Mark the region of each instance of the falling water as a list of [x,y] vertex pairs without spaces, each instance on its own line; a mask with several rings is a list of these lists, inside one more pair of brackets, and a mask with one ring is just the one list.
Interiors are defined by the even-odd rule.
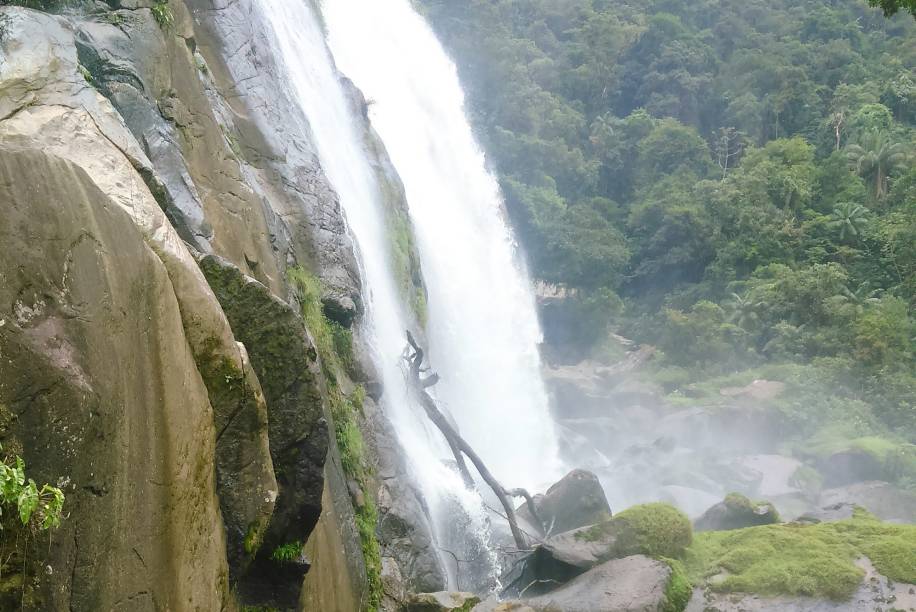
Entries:
[[[557,475],[556,446],[540,374],[537,349],[540,333],[529,288],[503,215],[497,184],[488,172],[463,112],[463,97],[455,70],[430,31],[404,0],[328,0],[323,6],[325,25],[345,74],[353,79],[370,100],[371,118],[405,186],[429,296],[428,336],[431,361],[443,380],[436,388],[438,401],[451,412],[465,436],[506,486],[537,488]],[[431,431],[420,409],[408,400],[398,360],[404,344],[405,310],[390,268],[390,244],[381,189],[365,148],[362,129],[342,86],[312,4],[304,0],[256,0],[266,25],[267,43],[286,68],[285,92],[301,109],[325,172],[340,197],[349,228],[359,248],[369,337],[384,384],[383,409],[393,425],[427,504],[440,550],[479,551],[488,538],[487,517],[479,497],[464,489],[460,477],[441,460],[449,455],[440,435]],[[485,564],[494,558],[488,552],[477,559]]]
[[[447,448],[441,436],[433,432],[421,408],[408,399],[404,375],[399,364],[401,352],[406,343],[404,332],[407,322],[390,266],[390,245],[380,187],[365,150],[361,132],[326,46],[323,32],[308,2],[302,1],[257,0],[266,23],[267,41],[282,60],[288,77],[285,83],[288,97],[299,105],[308,122],[308,129],[326,175],[339,196],[350,231],[358,244],[363,281],[368,327],[366,331],[384,384],[383,409],[391,422],[405,451],[412,474],[424,496],[440,551],[447,550],[478,554],[486,549],[488,534],[487,516],[478,495],[465,489],[460,477],[443,463]],[[493,565],[493,554],[485,551],[480,563]],[[454,563],[443,557],[443,566],[449,571],[454,571]],[[453,527],[459,523],[464,526],[460,535]]]
[[541,376],[537,345],[541,335],[529,284],[517,258],[495,178],[489,173],[464,112],[464,98],[455,67],[425,22],[413,11],[408,0],[322,0],[322,10],[328,33],[328,42],[337,65],[370,99],[370,121],[381,137],[404,184],[429,296],[428,336],[431,361],[442,376],[436,396],[449,409],[464,435],[503,484],[539,489],[558,475],[556,440]]

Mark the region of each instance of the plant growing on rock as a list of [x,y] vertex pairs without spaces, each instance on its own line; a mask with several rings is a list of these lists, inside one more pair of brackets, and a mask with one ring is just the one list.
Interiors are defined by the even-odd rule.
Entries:
[[174,15],[166,0],[158,0],[151,10],[156,21],[162,29],[167,30],[174,25]]
[[302,542],[290,542],[274,549],[271,554],[271,559],[281,562],[288,562],[297,560],[302,554]]
[[377,536],[378,514],[372,498],[368,493],[371,471],[364,453],[364,440],[357,420],[362,413],[365,390],[359,385],[348,395],[339,387],[338,374],[350,372],[355,366],[350,330],[329,319],[323,311],[320,280],[301,267],[287,269],[288,280],[300,307],[302,317],[314,340],[328,384],[327,392],[331,419],[333,423],[335,440],[344,472],[357,483],[363,495],[363,504],[354,504],[354,512],[368,580],[367,610],[371,612],[378,609],[382,596],[380,548]]
[[6,458],[0,465],[0,518],[4,512],[17,512],[20,523],[33,531],[45,531],[60,525],[65,497],[60,488],[45,484],[39,489],[34,480],[25,476],[25,462],[20,456]]

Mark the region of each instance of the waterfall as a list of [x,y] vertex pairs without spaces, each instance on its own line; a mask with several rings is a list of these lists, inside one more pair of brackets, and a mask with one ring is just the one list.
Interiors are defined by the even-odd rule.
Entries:
[[382,407],[396,432],[414,479],[424,497],[442,566],[448,571],[451,585],[455,584],[455,562],[443,555],[444,551],[458,552],[465,559],[474,558],[480,567],[473,579],[478,586],[491,585],[496,562],[492,551],[488,551],[489,521],[479,496],[465,488],[461,477],[441,460],[449,456],[446,443],[428,421],[421,407],[409,400],[404,375],[400,367],[400,355],[406,343],[407,318],[390,268],[391,252],[381,188],[366,151],[363,136],[326,46],[323,29],[306,1],[257,0],[268,44],[279,57],[288,78],[278,85],[287,89],[284,96],[298,104],[307,122],[306,126],[325,173],[338,195],[346,217],[348,228],[357,245],[363,283],[363,295],[366,312],[364,333],[369,343],[384,386]]
[[465,437],[504,484],[539,489],[559,475],[556,441],[541,375],[538,347],[541,335],[531,290],[505,218],[497,181],[486,169],[483,153],[474,138],[464,111],[464,98],[455,67],[426,23],[411,7],[409,0],[322,0],[322,10],[328,33],[328,42],[338,68],[358,86],[370,102],[370,121],[381,137],[404,184],[429,294],[428,336],[431,362],[443,377],[436,389],[438,399],[451,413]]
[[[437,387],[438,399],[452,414],[463,433],[505,485],[537,488],[556,475],[556,450],[536,351],[540,332],[526,277],[516,258],[495,180],[488,174],[463,113],[461,91],[454,68],[428,29],[405,3],[333,1],[324,5],[324,24],[348,70],[340,70],[367,90],[374,124],[405,186],[429,294],[428,336],[431,362],[443,379]],[[324,171],[337,192],[358,251],[364,287],[365,329],[385,389],[381,406],[393,426],[429,512],[443,567],[453,573],[455,562],[440,554],[446,550],[475,558],[475,586],[492,584],[495,555],[487,549],[490,520],[479,495],[465,489],[459,475],[442,460],[449,457],[447,446],[417,405],[408,399],[400,360],[408,318],[391,269],[391,246],[381,185],[367,153],[362,125],[343,86],[325,40],[326,33],[308,0],[256,0],[258,19],[265,20],[264,42],[283,66],[282,93],[300,108]],[[431,78],[439,92],[422,92],[422,80]],[[426,56],[428,64],[416,65],[418,55]],[[384,16],[372,29],[372,20]]]

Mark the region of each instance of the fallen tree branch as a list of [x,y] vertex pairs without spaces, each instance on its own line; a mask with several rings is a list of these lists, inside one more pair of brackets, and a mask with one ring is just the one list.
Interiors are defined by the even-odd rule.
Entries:
[[525,499],[527,503],[527,507],[529,512],[536,523],[536,525],[542,533],[545,533],[546,526],[545,525],[540,518],[533,498],[527,490],[523,488],[518,488],[507,491],[513,497],[521,497]]
[[[478,455],[449,422],[439,409],[435,402],[426,390],[439,380],[438,374],[433,373],[423,379],[421,375],[425,354],[408,329],[407,340],[413,354],[407,348],[403,354],[409,368],[411,387],[427,415],[445,437],[453,453],[465,483],[469,487],[474,486],[474,481],[467,469],[462,455],[466,456],[474,465],[481,477],[492,490],[502,505],[514,539],[518,548],[524,550],[531,549],[518,525],[514,507],[510,500],[511,493],[504,488],[495,478]],[[523,496],[532,497],[525,491]],[[533,503],[528,506],[533,510]],[[512,491],[522,491],[520,488]]]

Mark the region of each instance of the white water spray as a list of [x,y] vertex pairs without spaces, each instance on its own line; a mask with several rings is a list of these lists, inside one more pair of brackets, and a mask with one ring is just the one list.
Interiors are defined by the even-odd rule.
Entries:
[[430,361],[443,377],[436,389],[438,399],[449,409],[465,437],[504,485],[541,489],[559,476],[555,433],[540,372],[538,347],[541,335],[529,283],[515,253],[514,243],[505,220],[497,182],[486,169],[484,157],[475,140],[464,111],[464,98],[455,67],[426,23],[413,11],[408,0],[322,0],[322,10],[328,32],[328,43],[340,70],[355,82],[370,102],[370,119],[385,145],[405,187],[429,296],[429,337]]

